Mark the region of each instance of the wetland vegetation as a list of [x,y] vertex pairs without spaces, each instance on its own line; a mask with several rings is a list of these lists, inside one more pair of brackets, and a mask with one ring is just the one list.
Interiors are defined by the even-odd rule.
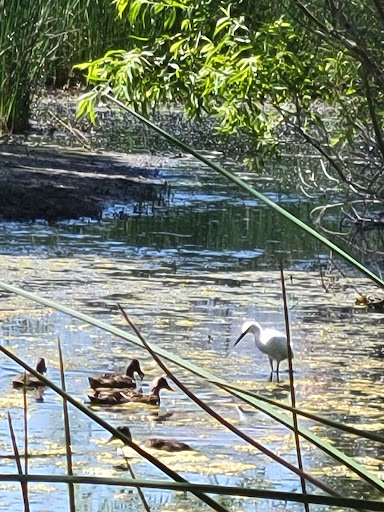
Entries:
[[[45,2],[0,2],[5,21],[0,28],[2,150],[11,160],[9,143],[22,142],[26,156],[34,158],[51,143],[129,153],[117,173],[149,171],[164,188],[162,199],[144,196],[127,200],[125,192],[100,208],[102,212],[48,223],[40,200],[31,191],[29,200],[38,202],[43,215],[31,221],[1,221],[1,290],[0,510],[108,512],[115,510],[192,511],[213,509],[227,511],[383,509],[383,299],[376,297],[382,271],[381,209],[384,148],[382,140],[382,39],[384,11],[380,2],[290,1],[252,3],[186,0],[63,2],[54,6]],[[155,379],[165,372],[171,389],[161,390],[160,407],[132,400],[127,390],[114,404],[90,403],[89,376],[124,372],[129,360],[138,358],[144,373],[141,392],[148,395]],[[244,321],[255,321],[291,336],[295,358],[282,361],[279,378],[271,374],[268,360],[246,336],[235,348]],[[45,390],[12,389],[12,381],[22,368],[33,373],[38,357],[46,359]],[[70,95],[55,91],[41,93],[44,86],[64,83],[70,87]],[[119,108],[122,101],[145,119],[146,124]],[[86,73],[87,88],[71,89],[81,73]],[[188,451],[158,450],[160,438],[160,446],[189,446]],[[107,442],[112,433],[125,443],[121,449]],[[323,231],[353,258],[313,231]],[[33,121],[25,138],[15,134]],[[45,175],[55,168],[39,161]],[[73,97],[80,98],[77,119]],[[85,183],[80,195],[92,194]],[[31,165],[21,158],[20,168]]]

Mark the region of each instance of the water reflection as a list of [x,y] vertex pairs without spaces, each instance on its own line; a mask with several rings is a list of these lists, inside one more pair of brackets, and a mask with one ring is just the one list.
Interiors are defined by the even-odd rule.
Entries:
[[[244,341],[240,350],[227,355],[245,320],[256,319],[266,326],[284,330],[278,268],[281,258],[288,268],[287,287],[295,356],[294,360],[297,401],[302,408],[377,431],[383,430],[383,406],[380,393],[383,383],[383,316],[353,308],[357,288],[365,291],[366,281],[354,278],[352,287],[346,276],[329,282],[329,293],[325,293],[318,269],[323,258],[309,239],[271,211],[216,179],[204,168],[185,173],[192,163],[183,157],[179,173],[164,169],[164,178],[175,188],[172,207],[145,217],[131,213],[125,220],[114,219],[111,211],[101,223],[88,220],[50,225],[43,223],[2,224],[0,268],[3,280],[56,300],[101,319],[126,328],[115,304],[121,303],[147,339],[243,387],[284,402],[289,401],[288,374],[281,370],[280,382],[270,382],[268,359],[255,351],[253,340]],[[163,408],[173,414],[165,422],[154,422],[149,410],[137,403],[97,410],[115,426],[126,422],[139,442],[151,436],[171,437],[195,446],[197,451],[191,458],[159,454],[160,458],[193,482],[251,485],[299,492],[299,479],[220,427],[178,390],[164,397]],[[139,358],[149,383],[159,371],[147,353],[101,331],[8,293],[0,292],[1,342],[33,366],[39,356],[47,359],[49,379],[60,382],[56,339],[60,338],[64,353],[68,389],[79,401],[87,400],[88,376],[98,372],[123,371],[129,358]],[[47,388],[42,403],[29,394],[31,471],[38,473],[66,473],[61,399]],[[176,370],[179,378],[218,412],[275,452],[295,462],[295,450],[292,434],[259,411],[245,424],[239,419],[236,400],[183,370]],[[117,468],[119,464],[115,449],[106,443],[107,433],[86,417],[71,408],[75,472],[87,475],[128,476]],[[22,394],[11,387],[11,379],[20,370],[12,361],[0,356],[0,454],[12,455],[6,419],[7,410],[11,411],[19,443],[23,439]],[[367,484],[353,480],[330,459],[303,443],[304,467],[347,496],[376,496]],[[80,486],[76,488],[79,511],[138,510],[139,504],[136,491],[102,486]],[[355,442],[335,431],[316,428],[323,436],[352,455],[367,459],[372,471],[379,471],[380,452],[374,442]],[[152,510],[201,510],[201,503],[177,493],[147,490],[146,495]],[[65,485],[30,485],[31,501],[41,511],[41,503],[47,503],[47,509],[68,510]],[[306,220],[313,205],[297,202],[297,196],[285,189],[274,195],[293,213]],[[219,501],[242,510],[274,510],[283,504],[225,497]],[[19,485],[1,485],[7,499],[0,503],[0,510],[22,508]],[[158,471],[133,454],[131,463],[138,477],[161,478]],[[13,459],[1,457],[0,472],[15,471]],[[288,504],[284,510],[302,510],[302,506]],[[302,419],[303,425],[314,428],[312,422]]]
[[[163,270],[174,273],[198,266],[202,269],[216,269],[222,271],[229,271],[233,269],[252,269],[277,267],[281,259],[285,260],[289,266],[295,265],[300,266],[314,253],[314,243],[277,217],[277,214],[264,209],[255,210],[242,206],[228,205],[226,211],[205,209],[201,211],[187,209],[167,216],[133,217],[123,221],[112,219],[108,221],[83,225],[71,224],[62,224],[58,226],[48,226],[43,223],[31,225],[15,224],[6,225],[0,243],[0,249],[3,253],[24,255],[35,254],[62,257],[70,257],[80,254],[115,255],[116,258],[131,258],[153,260],[146,272],[154,271],[162,259]],[[307,206],[303,205],[300,215],[304,217],[308,210]],[[289,209],[297,214],[298,206]]]
[[[93,266],[88,258],[42,258],[35,255],[29,257],[3,256],[1,263],[2,274],[12,281],[119,325],[124,324],[116,308],[116,301],[121,302],[148,339],[242,386],[278,400],[288,401],[288,375],[282,370],[280,383],[268,382],[269,365],[265,357],[255,352],[253,342],[244,340],[241,350],[225,357],[230,343],[235,340],[245,319],[256,318],[267,327],[283,328],[278,272],[232,271],[224,280],[222,275],[190,265],[176,274],[165,272],[162,259],[113,260],[99,256]],[[380,431],[383,408],[378,391],[382,383],[382,359],[378,359],[372,349],[380,343],[381,324],[375,317],[350,308],[347,322],[337,314],[341,303],[352,303],[353,293],[341,291],[326,297],[328,309],[336,314],[324,317],[324,295],[316,273],[294,271],[293,283],[287,282],[290,303],[296,307],[291,311],[294,340],[297,400],[302,408]],[[166,395],[163,407],[176,415],[159,424],[149,419],[149,411],[136,404],[99,410],[100,414],[116,426],[124,422],[130,425],[135,439],[158,436],[175,438],[197,447],[198,455],[191,459],[168,459],[171,466],[193,481],[210,481],[213,475],[222,483],[243,484],[247,479],[268,487],[288,490],[297,489],[297,479],[220,428],[178,391]],[[80,400],[86,400],[87,377],[97,371],[123,370],[129,357],[139,357],[149,381],[159,373],[151,359],[140,350],[58,313],[50,312],[8,294],[0,297],[2,323],[1,334],[5,344],[13,351],[33,364],[37,356],[46,356],[49,378],[59,383],[57,340],[59,335],[64,349],[68,389]],[[61,400],[48,389],[41,404],[30,395],[30,447],[38,456],[31,460],[31,470],[38,472],[65,472],[64,435],[61,419]],[[179,377],[219,412],[272,449],[288,458],[295,457],[292,436],[261,413],[256,414],[253,422],[240,423],[234,400],[183,371],[178,371]],[[75,411],[71,411],[76,471],[85,474],[125,476],[116,468],[117,454],[105,441],[108,436],[102,429]],[[2,357],[0,443],[1,453],[11,453],[4,412],[11,409],[19,442],[22,438],[22,394],[11,388],[11,377],[20,371],[14,363]],[[351,495],[373,495],[367,485],[355,482],[351,485],[346,474],[340,478],[332,460],[304,446],[305,468],[319,473],[325,481]],[[82,510],[103,510],[103,503],[120,504],[131,496],[114,489],[96,487],[92,490],[93,502],[86,504],[87,492],[81,487]],[[371,442],[352,443],[348,437],[328,429],[322,434],[352,455],[376,457],[377,447]],[[177,509],[178,498],[172,493],[146,491],[153,508]],[[66,488],[56,485],[44,491],[30,490],[38,502],[46,492],[59,511],[66,498]],[[158,479],[159,473],[135,456],[132,462],[138,475]],[[20,504],[19,487],[6,493],[15,508]],[[1,472],[14,471],[14,461],[2,459]],[[236,500],[246,510],[255,508],[253,500]],[[259,503],[256,510],[267,510],[267,504]],[[310,310],[311,322],[306,321]]]

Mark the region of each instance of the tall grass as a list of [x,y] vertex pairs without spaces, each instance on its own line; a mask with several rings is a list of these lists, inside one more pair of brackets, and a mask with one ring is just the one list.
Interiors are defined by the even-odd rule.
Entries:
[[0,0],[1,21],[0,26],[0,134],[6,132],[22,132],[27,129],[32,98],[39,86],[44,86],[48,75],[55,81],[62,85],[68,80],[68,76],[73,65],[81,60],[93,59],[105,53],[108,48],[121,46],[127,39],[128,23],[123,20],[116,20],[116,9],[109,0],[72,0],[49,2],[45,0]]
[[[129,48],[129,22],[124,18],[118,18],[116,8],[112,0],[87,0],[81,2],[77,2],[67,22],[67,34],[57,54],[57,60],[49,65],[46,73],[48,77],[57,87],[66,86],[73,74],[73,65],[83,61],[93,60],[100,57],[112,48]],[[80,73],[75,79],[82,80]]]
[[42,0],[28,0],[21,2],[17,0],[0,0],[0,12],[2,13],[0,27],[0,105],[1,131],[10,131],[19,132],[25,130],[28,126],[31,98],[42,78],[48,62],[54,60],[63,41],[67,36],[67,26],[72,11],[79,2],[75,0],[69,0],[65,3],[49,2]]

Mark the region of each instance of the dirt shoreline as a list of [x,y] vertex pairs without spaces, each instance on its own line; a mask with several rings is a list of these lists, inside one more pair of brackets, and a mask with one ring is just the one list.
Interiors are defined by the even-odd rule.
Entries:
[[157,178],[160,169],[153,164],[145,165],[130,155],[108,152],[98,153],[77,149],[64,148],[57,146],[36,146],[2,143],[0,147],[0,219],[19,221],[45,219],[50,222],[84,217],[101,218],[103,209],[116,202],[124,204],[134,201],[140,203],[158,201],[164,191],[164,181]]

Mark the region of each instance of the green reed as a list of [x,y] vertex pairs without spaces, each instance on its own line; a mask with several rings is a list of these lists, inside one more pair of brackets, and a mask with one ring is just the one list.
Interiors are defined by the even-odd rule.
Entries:
[[0,0],[0,10],[2,17],[0,29],[0,108],[1,132],[12,131],[19,132],[25,130],[28,126],[31,99],[37,87],[41,82],[48,62],[53,61],[57,58],[58,51],[67,34],[67,26],[70,16],[71,10],[78,4],[78,0],[70,0],[65,3],[49,2],[42,0],[29,0],[21,2],[17,0]]
[[127,39],[128,23],[123,20],[116,20],[116,8],[109,0],[89,0],[85,3],[78,0],[72,0],[49,2],[45,0],[0,0],[1,21],[0,26],[0,134],[10,132],[24,132],[28,127],[32,97],[45,83],[49,75],[54,82],[64,85],[67,81],[73,65],[81,60],[93,59],[103,54],[109,48],[122,46]]
[[[280,263],[280,274],[284,313],[286,334],[287,341],[289,373],[290,389],[291,403],[293,410],[296,406],[296,395],[294,382],[293,363],[293,354],[291,342],[289,317],[288,310],[288,303],[286,291],[283,265]],[[301,446],[300,441],[300,436],[298,426],[298,416],[294,409],[292,412],[292,417],[297,458],[299,471],[304,471]],[[300,475],[300,481],[303,494],[307,495],[307,488],[305,479]],[[305,502],[304,507],[306,512],[310,512],[309,504]]]

